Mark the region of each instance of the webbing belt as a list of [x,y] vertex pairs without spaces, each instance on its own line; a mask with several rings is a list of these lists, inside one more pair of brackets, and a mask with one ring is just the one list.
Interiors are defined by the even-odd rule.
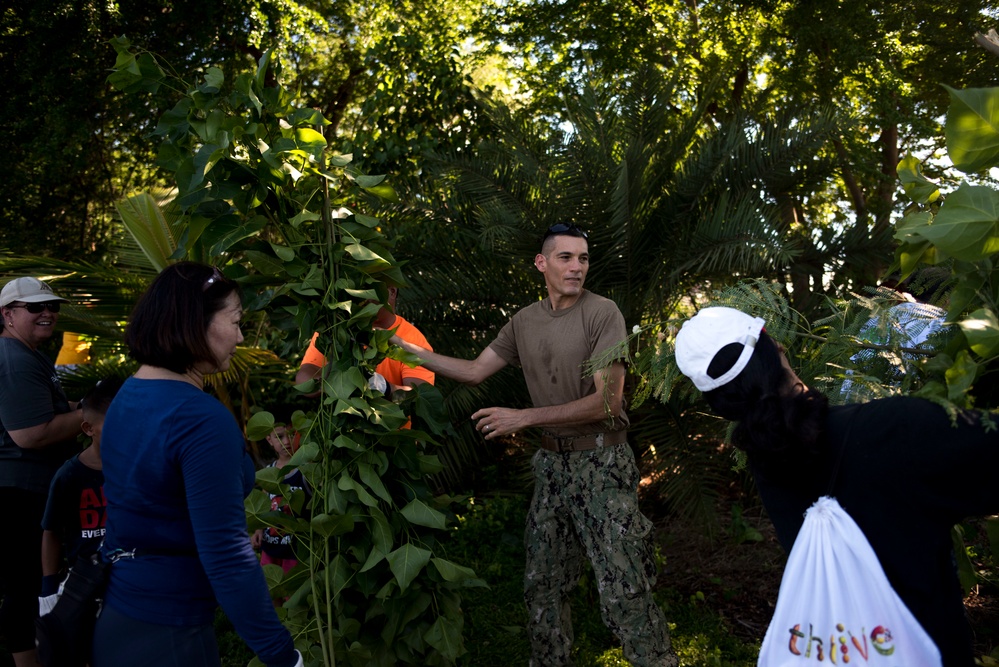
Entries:
[[613,431],[604,433],[576,436],[559,436],[547,433],[542,434],[540,443],[542,448],[552,452],[561,453],[592,450],[600,447],[617,445],[627,442],[627,431]]

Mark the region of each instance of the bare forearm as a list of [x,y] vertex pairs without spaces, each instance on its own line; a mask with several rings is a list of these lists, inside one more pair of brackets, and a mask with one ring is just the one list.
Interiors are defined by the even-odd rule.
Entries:
[[615,417],[619,416],[623,408],[623,390],[624,368],[622,364],[616,362],[608,369],[595,375],[595,391],[585,397],[559,405],[521,409],[491,407],[478,410],[471,418],[477,422],[476,428],[483,433],[487,440],[517,432],[525,428],[538,427],[578,426],[599,423],[608,423]]
[[397,337],[393,335],[392,342],[407,352],[419,357],[424,367],[436,373],[461,383],[474,386],[480,383],[495,371],[484,370],[479,363],[479,359],[469,360],[446,356],[426,349]]
[[482,420],[479,427],[490,426],[487,432],[494,436],[516,432],[533,427],[549,427],[578,426],[600,422],[609,423],[614,415],[604,399],[596,393],[565,404],[550,406],[519,409],[493,407],[481,409],[471,416],[473,420]]
[[421,350],[418,354],[422,361],[424,366],[434,372],[461,383],[476,386],[482,381],[475,372],[474,362],[447,356],[425,350]]
[[80,431],[82,420],[82,411],[75,410],[70,412],[55,415],[49,422],[28,428],[9,431],[9,435],[16,445],[25,449],[43,448],[49,445],[63,442],[73,439]]
[[603,421],[611,421],[615,415],[601,395],[597,394],[592,394],[583,398],[564,404],[552,406],[529,408],[524,410],[526,418],[529,422],[528,426],[546,427],[571,426]]
[[53,531],[45,530],[42,535],[41,559],[42,575],[46,576],[58,574],[61,552],[61,547],[59,539]]

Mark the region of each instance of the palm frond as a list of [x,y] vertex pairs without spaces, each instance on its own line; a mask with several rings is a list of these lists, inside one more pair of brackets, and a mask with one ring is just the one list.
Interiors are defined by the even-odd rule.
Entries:
[[141,193],[126,198],[116,204],[117,211],[124,226],[132,237],[152,267],[158,272],[163,270],[170,263],[170,259],[177,247],[174,229],[167,221],[161,209],[161,203],[148,193]]

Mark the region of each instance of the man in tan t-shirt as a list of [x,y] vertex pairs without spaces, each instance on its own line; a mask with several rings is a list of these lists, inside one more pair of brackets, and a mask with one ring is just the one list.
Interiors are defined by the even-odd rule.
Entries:
[[[635,666],[675,667],[679,662],[671,649],[665,618],[651,597],[656,574],[649,539],[653,524],[637,510],[638,471],[626,434],[628,419],[623,407],[624,364],[622,344],[627,336],[624,320],[616,304],[582,288],[590,262],[586,232],[573,224],[559,224],[548,228],[534,266],[544,275],[548,297],[519,311],[474,361],[443,356],[393,336],[392,342],[421,358],[428,369],[466,384],[476,385],[511,363],[523,369],[534,407],[521,409],[488,406],[471,415],[487,441],[536,426],[543,429],[539,448],[532,461],[536,481],[525,533],[525,591],[532,648],[531,666],[553,667],[571,664],[572,630],[567,599],[579,581],[585,558],[592,564],[600,593],[602,617],[622,642],[624,655]],[[603,367],[588,373],[591,362]]]

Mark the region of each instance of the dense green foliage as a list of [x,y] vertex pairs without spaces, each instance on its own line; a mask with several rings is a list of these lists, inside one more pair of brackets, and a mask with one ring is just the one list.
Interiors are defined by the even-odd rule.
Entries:
[[331,122],[322,130],[332,146],[355,155],[355,165],[408,178],[419,174],[419,156],[423,150],[466,145],[484,128],[476,119],[476,105],[457,51],[463,38],[455,19],[474,10],[467,1],[386,6],[379,2],[319,3],[290,0],[183,0],[178,2],[122,0],[110,3],[95,0],[39,2],[16,0],[0,9],[0,71],[8,84],[0,112],[0,147],[7,156],[0,170],[0,247],[20,254],[101,260],[107,255],[115,202],[139,189],[173,184],[169,172],[155,166],[156,144],[148,139],[161,113],[174,104],[173,91],[148,89],[144,95],[121,95],[104,83],[114,51],[107,44],[122,33],[138,39],[144,48],[170,64],[174,75],[191,81],[208,67],[217,67],[229,77],[252,67],[268,49],[276,49],[289,90],[296,93],[299,105],[317,109]]
[[104,43],[123,33],[169,62],[182,79],[212,65],[231,76],[255,63],[271,47],[282,66],[284,81],[303,107],[318,109],[330,123],[322,131],[329,142],[367,172],[393,174],[398,189],[419,194],[421,203],[442,201],[440,188],[425,181],[427,151],[475,155],[482,140],[496,137],[491,114],[483,112],[483,101],[498,103],[550,134],[586,121],[572,107],[592,90],[602,107],[639,86],[649,69],[670,75],[676,94],[658,102],[682,116],[700,109],[699,131],[708,133],[727,123],[779,119],[782,132],[808,119],[816,109],[836,109],[836,131],[822,144],[801,153],[795,178],[773,184],[773,201],[799,248],[788,267],[798,308],[820,304],[810,295],[871,284],[888,264],[893,244],[888,223],[896,205],[895,167],[901,154],[939,147],[937,121],[947,102],[941,83],[957,87],[989,85],[995,69],[971,36],[989,25],[996,7],[988,0],[961,0],[944,8],[935,3],[845,2],[832,11],[817,3],[789,1],[600,3],[582,0],[553,4],[523,0],[515,2],[413,1],[389,7],[380,2],[318,3],[301,0],[221,2],[19,2],[4,8],[0,63],[8,89],[0,119],[5,160],[0,185],[0,245],[21,254],[100,257],[107,252],[114,202],[139,188],[170,181],[166,173],[152,167],[155,147],[147,137],[160,113],[174,103],[164,91],[124,97],[102,85],[110,51]]
[[999,88],[957,90],[947,87],[951,100],[946,123],[947,152],[955,168],[973,179],[962,181],[956,189],[943,195],[935,184],[921,174],[920,164],[910,158],[903,163],[901,170],[907,196],[914,202],[898,225],[895,236],[900,243],[895,255],[904,275],[908,275],[922,262],[948,268],[953,276],[954,286],[948,304],[947,322],[956,324],[960,332],[930,366],[935,378],[921,391],[925,395],[967,406],[976,404],[993,407],[998,396],[996,382],[986,377],[994,372],[999,355],[999,269],[995,266],[999,253],[999,191],[973,177],[999,164]]
[[[433,434],[444,430],[440,394],[431,385],[409,392],[401,407],[369,388],[366,377],[384,355],[390,333],[369,328],[389,287],[404,283],[376,219],[355,209],[373,196],[394,197],[381,178],[358,173],[349,157],[331,152],[320,129],[328,123],[318,111],[295,106],[286,89],[272,81],[270,53],[263,56],[255,73],[244,73],[229,81],[220,69],[210,68],[198,84],[188,84],[169,75],[155,56],[118,39],[118,59],[109,80],[116,88],[133,91],[169,86],[185,91],[157,125],[160,165],[174,173],[179,191],[172,205],[181,216],[178,245],[170,259],[190,258],[219,264],[248,291],[243,308],[266,313],[273,329],[294,332],[294,342],[301,346],[313,330],[328,361],[323,378],[300,388],[303,393],[318,389],[322,398],[317,411],[296,412],[291,425],[301,434],[301,446],[286,469],[266,468],[258,472],[259,489],[246,500],[251,527],[274,526],[294,536],[300,565],[285,576],[279,566],[264,568],[275,596],[287,599],[279,611],[309,665],[453,664],[463,652],[459,588],[477,584],[472,571],[443,557],[451,497],[432,492],[428,475],[441,471],[430,432],[405,426],[408,412]],[[259,412],[247,422],[248,437],[261,440],[275,425],[270,412]],[[301,471],[312,494],[308,502],[301,490],[291,493],[282,478],[291,468]],[[287,498],[295,515],[273,510],[266,490]]]

